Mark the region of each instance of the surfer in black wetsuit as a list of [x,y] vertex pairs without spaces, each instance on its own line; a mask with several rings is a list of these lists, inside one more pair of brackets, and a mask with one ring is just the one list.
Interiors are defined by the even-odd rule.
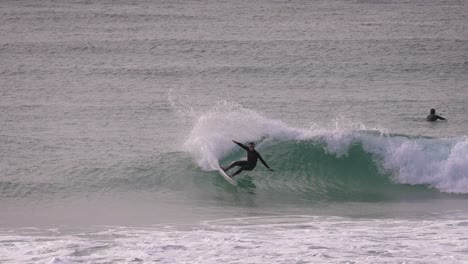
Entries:
[[442,120],[446,120],[446,119],[440,116],[435,114],[435,109],[431,109],[430,111],[430,115],[427,116],[427,121],[437,121],[438,119]]
[[249,171],[254,169],[257,163],[258,158],[263,164],[263,165],[271,171],[273,171],[267,164],[263,159],[259,153],[255,150],[255,143],[251,142],[246,146],[240,143],[233,140],[234,144],[235,143],[242,148],[247,151],[247,161],[243,160],[234,162],[230,164],[227,168],[221,168],[226,172],[232,168],[236,166],[240,166],[240,168],[233,174],[229,177],[233,177],[245,170]]

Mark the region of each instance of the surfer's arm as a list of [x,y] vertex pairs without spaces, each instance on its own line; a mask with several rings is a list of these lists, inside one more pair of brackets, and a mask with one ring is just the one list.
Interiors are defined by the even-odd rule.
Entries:
[[436,115],[437,119],[443,120],[447,120],[446,119],[442,117],[437,115],[437,117]]
[[261,161],[263,165],[271,171],[273,171],[267,164],[263,159],[259,153],[258,156],[258,157],[260,161]]
[[232,141],[240,147],[247,151],[249,150],[248,147],[236,141],[232,140]]

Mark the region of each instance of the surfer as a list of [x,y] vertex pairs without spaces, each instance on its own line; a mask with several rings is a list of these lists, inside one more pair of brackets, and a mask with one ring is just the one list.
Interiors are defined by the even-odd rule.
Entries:
[[225,172],[229,171],[233,167],[237,166],[241,167],[233,174],[229,177],[233,177],[242,172],[243,170],[250,171],[254,169],[257,163],[258,158],[268,170],[273,171],[267,164],[263,159],[259,153],[255,150],[255,143],[251,142],[246,146],[240,143],[233,140],[233,142],[242,148],[247,151],[247,160],[242,160],[233,162],[226,168],[221,167]]
[[427,116],[427,121],[437,121],[438,119],[442,120],[446,120],[446,119],[440,116],[435,114],[435,109],[431,109],[430,111],[430,115]]

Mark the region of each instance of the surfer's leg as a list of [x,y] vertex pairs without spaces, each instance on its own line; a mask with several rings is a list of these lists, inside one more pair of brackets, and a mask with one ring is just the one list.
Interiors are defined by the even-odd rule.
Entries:
[[243,170],[249,171],[253,170],[254,167],[247,165],[243,165],[245,166],[241,166],[234,174],[230,175],[230,177],[233,177],[237,175],[243,171],[245,171]]
[[227,168],[223,168],[224,171],[227,171],[236,166],[243,166],[247,165],[247,161],[234,161],[236,162],[232,162]]
[[231,178],[237,175],[243,171],[243,167],[242,167],[238,169],[234,174],[230,175]]

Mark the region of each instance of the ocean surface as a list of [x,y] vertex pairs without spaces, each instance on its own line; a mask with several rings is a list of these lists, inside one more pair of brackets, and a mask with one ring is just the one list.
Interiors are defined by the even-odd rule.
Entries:
[[[1,0],[0,11],[0,263],[285,263],[468,263],[468,2],[464,0],[235,0],[229,1],[111,0]],[[245,152],[230,141],[257,142],[257,149],[274,171],[270,173],[260,162],[255,170],[237,175],[238,187],[232,186],[217,173],[217,167],[245,157]],[[425,122],[431,108],[448,121]]]

